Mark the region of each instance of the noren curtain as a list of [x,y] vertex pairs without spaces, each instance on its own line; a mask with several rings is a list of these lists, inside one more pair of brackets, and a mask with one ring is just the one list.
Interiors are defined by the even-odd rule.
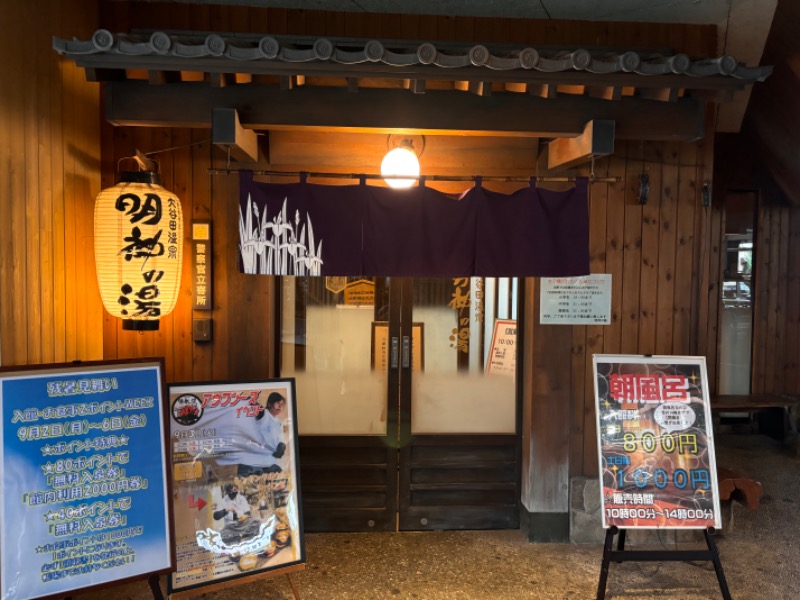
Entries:
[[588,179],[579,177],[574,187],[565,191],[545,190],[533,184],[510,194],[495,193],[477,184],[457,198],[423,186],[402,190],[364,185],[332,186],[305,183],[275,184],[256,182],[251,171],[240,172],[240,265],[242,272],[253,274],[343,276],[575,276],[589,274]]

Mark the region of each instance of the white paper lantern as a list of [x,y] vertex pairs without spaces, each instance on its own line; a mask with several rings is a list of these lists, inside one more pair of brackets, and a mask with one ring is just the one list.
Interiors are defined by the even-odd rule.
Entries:
[[158,330],[159,320],[174,309],[179,294],[183,252],[183,218],[179,199],[161,186],[158,174],[148,171],[120,173],[119,184],[100,192],[95,202],[94,235],[96,268],[101,297],[106,310],[112,315],[123,320],[123,330]]

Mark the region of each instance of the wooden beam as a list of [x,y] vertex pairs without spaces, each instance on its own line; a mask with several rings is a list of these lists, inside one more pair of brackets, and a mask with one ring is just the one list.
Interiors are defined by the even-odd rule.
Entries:
[[586,86],[586,94],[591,97],[600,99],[616,101],[620,99],[622,95],[622,89],[618,86]]
[[293,75],[283,75],[279,77],[279,85],[280,89],[285,91],[294,89],[301,86],[305,85],[305,77],[300,75],[301,76]]
[[543,84],[527,83],[527,91],[529,95],[541,98],[554,99],[557,95],[557,86],[550,84]]
[[85,73],[86,81],[91,82],[119,81],[123,81],[128,78],[124,69],[104,69],[86,68]]
[[[533,518],[568,519],[569,507],[569,464],[570,434],[570,392],[572,383],[571,360],[573,327],[558,325],[540,325],[534,330],[530,329],[527,322],[534,319],[525,319],[525,330],[523,356],[525,360],[525,385],[526,391],[523,429],[530,432],[523,444],[523,452],[528,460],[529,468],[526,474],[530,486],[522,491],[523,504]],[[525,311],[527,315],[539,315],[539,280],[531,278],[526,281],[526,294]],[[545,541],[545,536],[552,535],[554,531],[544,531],[541,541]],[[555,421],[566,426],[553,427]],[[568,520],[566,526],[568,537]]]
[[236,109],[228,108],[214,108],[212,115],[212,140],[215,145],[220,146],[230,151],[232,157],[239,161],[248,162],[256,162],[258,158],[258,149],[257,136],[254,131],[245,129],[241,126]]
[[642,88],[638,90],[639,96],[645,99],[656,100],[664,102],[674,102],[678,97],[679,90],[676,88]]
[[565,168],[571,167],[584,162],[594,157],[601,157],[614,153],[614,135],[615,125],[614,121],[602,120],[595,120],[587,123],[582,134],[576,137],[554,139],[548,146],[548,169]]
[[172,71],[169,72],[165,71],[154,71],[148,71],[148,82],[152,85],[164,85],[180,81],[180,73]]
[[469,84],[469,90],[470,92],[479,96],[487,96],[491,95],[492,91],[492,86],[491,82],[475,81],[471,81]]
[[379,132],[387,132],[405,129],[428,134],[461,133],[475,135],[500,135],[542,137],[573,137],[583,134],[587,119],[615,121],[615,137],[621,140],[695,140],[703,137],[705,116],[702,103],[693,98],[683,98],[671,103],[652,102],[629,96],[613,102],[582,96],[566,95],[553,101],[520,94],[496,94],[486,97],[430,89],[424,94],[409,94],[403,90],[361,88],[357,94],[348,93],[346,88],[297,88],[290,95],[273,86],[255,84],[215,88],[199,83],[178,83],[167,86],[151,86],[144,82],[125,81],[107,83],[106,117],[112,124],[178,127],[209,127],[212,110],[217,107],[236,108],[243,127],[254,129],[280,129]]
[[565,71],[545,72],[534,70],[508,70],[478,69],[474,67],[432,68],[426,65],[410,65],[399,71],[398,67],[379,63],[335,64],[313,61],[306,62],[264,61],[222,61],[218,58],[183,58],[171,56],[143,55],[134,57],[111,54],[89,54],[73,56],[77,66],[89,69],[133,69],[175,71],[185,70],[188,66],[193,70],[207,73],[225,71],[231,73],[269,74],[274,75],[300,74],[309,77],[376,79],[421,79],[445,81],[460,81],[509,82],[561,86],[570,93],[582,93],[579,86],[614,86],[640,88],[696,88],[710,90],[740,90],[752,85],[752,81],[730,77],[700,77],[670,73],[644,76],[634,73],[591,73],[574,69]]
[[210,84],[214,87],[219,88],[226,87],[227,83],[224,73],[209,73],[208,75]]

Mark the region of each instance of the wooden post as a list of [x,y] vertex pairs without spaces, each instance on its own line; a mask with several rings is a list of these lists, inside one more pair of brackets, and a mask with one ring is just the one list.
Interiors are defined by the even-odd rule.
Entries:
[[539,314],[539,280],[527,279],[526,284],[525,323],[523,401],[523,454],[522,525],[531,542],[565,542],[569,540],[569,450],[571,415],[571,365],[572,327],[560,325],[537,325]]

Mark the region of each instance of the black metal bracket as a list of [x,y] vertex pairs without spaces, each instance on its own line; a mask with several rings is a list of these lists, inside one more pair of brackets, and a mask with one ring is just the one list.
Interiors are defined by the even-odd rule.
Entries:
[[644,172],[639,176],[640,183],[639,196],[638,200],[640,205],[646,205],[648,201],[650,189],[649,176],[648,172]]
[[[704,534],[708,550],[661,550],[633,551],[624,549],[626,530],[612,526],[606,530],[603,556],[596,600],[604,600],[606,591],[609,569],[611,560],[618,563],[629,561],[641,562],[646,561],[698,561],[707,560],[713,563],[723,600],[731,600],[731,597],[719,556],[719,552],[712,538],[714,528],[710,527],[704,530]],[[613,550],[613,539],[619,533],[617,550]]]

